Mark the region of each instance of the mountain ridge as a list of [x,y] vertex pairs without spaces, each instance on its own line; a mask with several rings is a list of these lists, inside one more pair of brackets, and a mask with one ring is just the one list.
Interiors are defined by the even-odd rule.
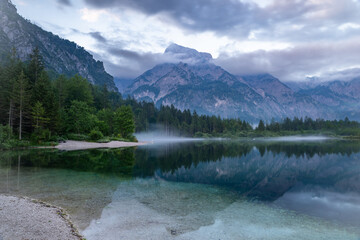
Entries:
[[0,60],[4,61],[10,49],[15,48],[19,57],[23,61],[27,61],[29,55],[34,48],[38,48],[43,58],[46,69],[56,74],[63,74],[68,76],[72,76],[78,74],[87,79],[90,83],[98,85],[106,85],[110,90],[117,91],[113,77],[105,71],[104,64],[100,61],[96,61],[90,53],[75,43],[60,37],[44,30],[40,27],[23,18],[18,14],[15,6],[9,0],[0,0]]
[[[125,94],[132,96],[137,100],[152,101],[158,106],[165,105],[173,105],[182,110],[188,109],[195,110],[200,114],[213,115],[220,115],[224,117],[239,118],[254,122],[262,119],[269,121],[273,119],[280,120],[286,117],[304,117],[332,119],[345,117],[344,113],[360,120],[360,114],[350,114],[351,107],[343,111],[338,109],[326,101],[322,101],[305,90],[296,91],[280,80],[269,74],[263,74],[244,76],[236,76],[228,72],[221,67],[214,64],[211,56],[179,45],[171,45],[163,53],[168,55],[174,53],[173,58],[179,60],[176,62],[159,64],[136,78],[130,86],[125,90]],[[353,96],[359,96],[358,91],[351,91]],[[344,95],[340,98],[344,100],[346,96]],[[334,91],[329,88],[328,91]]]

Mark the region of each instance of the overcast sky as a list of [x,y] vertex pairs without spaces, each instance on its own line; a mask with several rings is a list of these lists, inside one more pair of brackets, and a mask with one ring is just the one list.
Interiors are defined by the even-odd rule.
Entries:
[[97,60],[104,61],[106,70],[117,78],[133,78],[162,61],[162,53],[169,44],[174,43],[213,54],[214,62],[234,74],[242,75],[268,72],[284,81],[304,80],[308,76],[318,76],[340,71],[350,73],[350,69],[360,67],[360,0],[100,0],[12,0],[21,15],[48,31],[75,42],[91,52]]

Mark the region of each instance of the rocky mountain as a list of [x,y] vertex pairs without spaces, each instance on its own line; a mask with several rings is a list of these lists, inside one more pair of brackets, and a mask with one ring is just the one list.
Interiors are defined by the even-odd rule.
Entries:
[[337,118],[344,118],[344,116],[348,116],[350,119],[354,119],[359,120],[360,118],[360,76],[349,81],[340,81],[340,80],[323,83],[313,88],[300,90],[299,93],[301,94],[310,96],[318,102],[318,103],[329,106],[335,114]]
[[173,105],[180,109],[188,109],[195,110],[201,114],[219,115],[223,117],[238,117],[246,120],[255,122],[261,119],[271,120],[273,118],[278,119],[297,116],[302,117],[309,116],[314,118],[323,117],[332,117],[332,112],[327,110],[326,106],[319,109],[319,103],[314,99],[304,94],[295,92],[277,79],[269,74],[250,76],[235,76],[213,63],[211,55],[206,53],[200,53],[193,49],[186,48],[173,44],[166,49],[164,54],[171,56],[178,60],[177,62],[160,64],[149,70],[134,80],[134,82],[126,89],[125,94],[130,95],[139,100],[152,101],[158,106],[163,105]]
[[93,56],[84,49],[75,43],[61,38],[48,32],[26,20],[18,14],[15,6],[8,0],[0,0],[0,61],[4,59],[12,48],[15,48],[21,60],[26,61],[29,55],[35,47],[39,48],[40,52],[43,57],[46,68],[51,71],[58,74],[64,74],[68,76],[79,74],[93,84],[102,85],[106,84],[111,91],[117,89],[113,80],[113,77],[106,72],[102,62],[94,60]]
[[275,77],[269,74],[259,74],[261,75],[244,76],[240,77],[243,79],[253,88],[261,95],[266,98],[270,98],[278,104],[284,110],[282,113],[282,117],[294,117],[292,116],[302,117],[306,116],[314,118],[335,118],[335,112],[330,108],[326,102],[320,102],[310,94],[300,91],[295,91]]

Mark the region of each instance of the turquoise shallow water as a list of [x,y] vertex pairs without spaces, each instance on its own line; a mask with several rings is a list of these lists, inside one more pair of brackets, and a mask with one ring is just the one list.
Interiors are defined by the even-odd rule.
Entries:
[[214,141],[206,142],[202,141],[144,146],[136,149],[100,150],[65,152],[43,150],[0,153],[0,193],[14,195],[23,195],[47,201],[65,208],[87,239],[360,239],[360,144],[356,142],[332,141],[315,142],[294,142]]

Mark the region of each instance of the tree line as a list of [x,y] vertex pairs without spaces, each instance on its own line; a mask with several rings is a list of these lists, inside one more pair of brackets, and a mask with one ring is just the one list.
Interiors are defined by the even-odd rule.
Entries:
[[359,123],[348,119],[340,120],[329,120],[305,118],[287,118],[279,122],[272,120],[269,124],[261,120],[255,129],[246,121],[239,119],[225,119],[218,116],[200,115],[195,111],[175,109],[174,105],[157,108],[152,102],[138,101],[129,97],[125,99],[119,92],[108,91],[106,85],[100,86],[92,85],[84,78],[79,75],[69,77],[61,75],[52,78],[45,68],[42,57],[36,47],[29,56],[27,61],[20,61],[15,50],[9,56],[7,62],[0,67],[0,144],[13,138],[30,140],[37,143],[65,139],[104,141],[121,139],[126,140],[135,140],[133,132],[149,131],[160,128],[169,134],[175,134],[192,137],[209,137],[214,136],[237,137],[276,135],[286,134],[290,132],[319,131],[332,131],[342,135],[356,135],[360,136]]
[[350,121],[348,117],[345,117],[344,120],[330,120],[318,119],[314,120],[308,117],[302,118],[295,117],[291,119],[287,117],[281,121],[277,121],[273,120],[269,123],[264,123],[264,121],[260,120],[258,125],[254,131],[261,132],[271,132],[275,133],[286,132],[326,132],[328,131],[333,132],[339,135],[360,136],[360,123],[356,121]]
[[124,139],[134,140],[133,133],[135,129],[134,116],[131,107],[124,104],[121,95],[107,90],[106,86],[98,86],[92,85],[84,78],[78,75],[71,77],[61,75],[53,79],[49,78],[49,74],[45,69],[42,57],[36,47],[29,56],[28,61],[23,62],[18,59],[15,49],[13,50],[6,63],[0,67],[0,118],[2,138],[0,141],[4,141],[15,134],[19,140],[26,139],[37,142],[57,140],[59,135],[69,138],[78,138],[82,140],[92,139],[97,140],[107,136]]

